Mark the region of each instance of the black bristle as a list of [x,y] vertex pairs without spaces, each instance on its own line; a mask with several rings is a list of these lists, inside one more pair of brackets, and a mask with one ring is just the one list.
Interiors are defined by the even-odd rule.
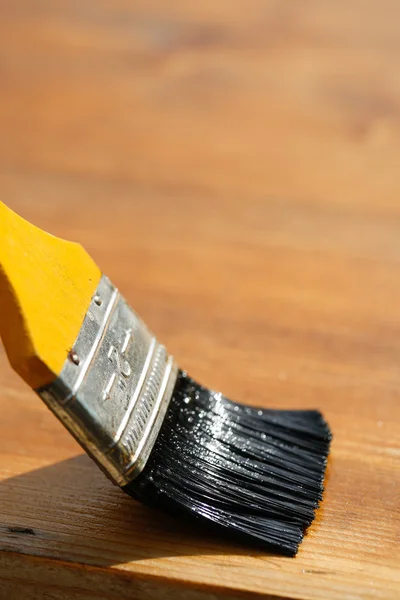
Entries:
[[236,403],[199,385],[184,373],[180,372],[169,408],[160,432],[147,464],[139,476],[123,489],[129,494],[147,505],[162,507],[175,514],[185,514],[211,522],[235,536],[263,547],[268,550],[291,556],[295,555],[322,497],[324,476],[331,437],[330,429],[319,411],[287,411],[253,408]]

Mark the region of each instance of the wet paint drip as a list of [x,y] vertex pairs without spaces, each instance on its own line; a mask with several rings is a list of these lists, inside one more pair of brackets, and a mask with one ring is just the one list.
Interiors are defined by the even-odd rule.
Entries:
[[181,371],[160,433],[144,470],[133,482],[123,488],[127,493],[146,504],[160,507],[180,516],[184,514],[207,521],[237,538],[282,554],[295,555],[306,528],[313,520],[315,511],[322,497],[324,476],[331,438],[329,427],[319,411],[284,411],[255,408],[232,402],[221,394],[202,387]]

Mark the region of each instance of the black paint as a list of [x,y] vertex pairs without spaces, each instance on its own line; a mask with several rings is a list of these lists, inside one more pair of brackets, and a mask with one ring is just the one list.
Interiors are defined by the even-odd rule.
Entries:
[[293,411],[263,410],[238,404],[197,384],[184,373],[180,372],[168,412],[154,448],[143,472],[131,483],[123,488],[127,493],[146,504],[161,507],[180,516],[184,514],[212,523],[234,536],[261,546],[268,550],[288,555],[295,555],[306,528],[313,520],[315,511],[322,497],[324,475],[331,437],[330,429],[318,411]]

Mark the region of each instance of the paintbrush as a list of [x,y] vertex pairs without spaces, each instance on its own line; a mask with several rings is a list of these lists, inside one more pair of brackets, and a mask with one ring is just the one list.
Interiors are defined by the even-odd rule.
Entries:
[[114,286],[80,245],[56,238],[33,226],[0,203],[0,333],[10,362],[15,370],[36,392],[110,479],[130,495],[148,505],[163,508],[176,515],[194,517],[240,539],[286,555],[294,555],[322,497],[324,475],[331,437],[329,427],[318,410],[288,411],[261,409],[232,402],[221,394],[199,385],[177,366],[173,358],[130,307]]

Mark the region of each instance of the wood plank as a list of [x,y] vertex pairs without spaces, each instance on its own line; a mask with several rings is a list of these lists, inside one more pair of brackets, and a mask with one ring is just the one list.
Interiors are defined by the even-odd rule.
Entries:
[[313,0],[303,3],[251,0],[244,2],[126,1],[18,1],[0,8],[0,132],[0,196],[9,206],[46,230],[82,243],[192,376],[240,401],[271,407],[320,407],[333,427],[334,440],[324,503],[295,560],[282,558],[230,542],[142,507],[109,483],[43,405],[12,372],[0,346],[0,598],[186,598],[191,599],[271,597],[293,599],[398,598],[400,594],[400,410],[399,393],[400,317],[396,301],[400,293],[399,115],[400,111],[399,38],[400,6],[395,0]]

